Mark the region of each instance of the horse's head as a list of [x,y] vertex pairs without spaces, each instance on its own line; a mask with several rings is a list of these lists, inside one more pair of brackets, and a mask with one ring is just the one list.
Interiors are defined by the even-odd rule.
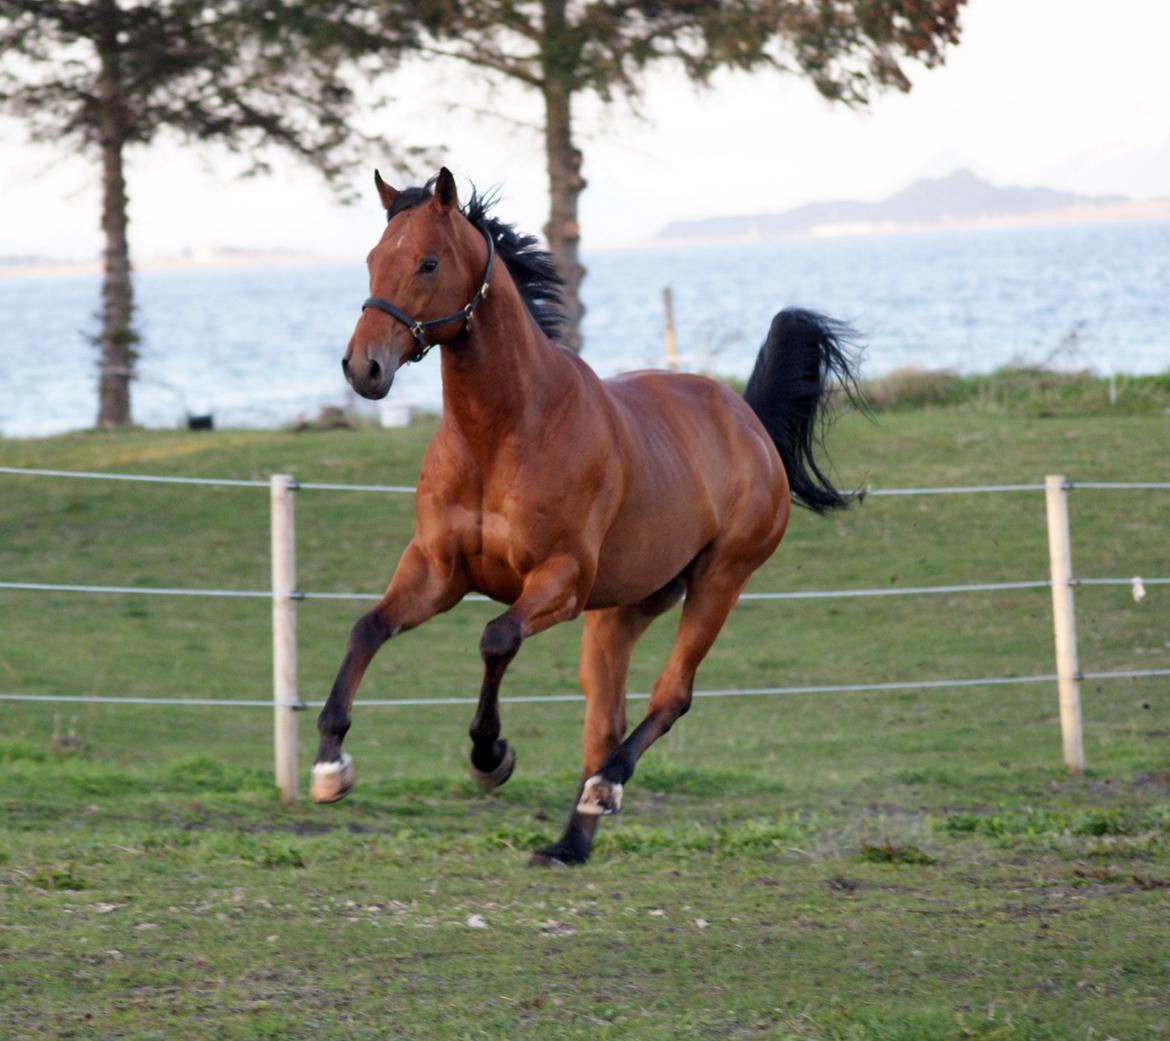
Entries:
[[395,190],[375,172],[375,184],[389,219],[380,240],[367,257],[370,293],[341,362],[344,374],[355,390],[366,398],[379,399],[387,395],[399,366],[420,357],[427,347],[448,342],[460,334],[483,293],[490,267],[489,243],[461,213],[453,175],[444,167],[435,179],[433,194],[425,189]]

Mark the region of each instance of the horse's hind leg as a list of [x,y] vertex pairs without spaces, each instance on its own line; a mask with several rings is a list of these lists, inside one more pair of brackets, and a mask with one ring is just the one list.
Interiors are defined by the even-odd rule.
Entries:
[[615,813],[620,810],[623,785],[629,780],[641,755],[656,740],[667,732],[690,707],[695,673],[717,636],[751,571],[742,567],[708,568],[690,578],[678,631],[666,666],[653,685],[646,713],[642,721],[623,742],[610,752],[599,769],[585,780],[577,806],[577,813],[595,816]]
[[535,865],[582,863],[589,858],[598,815],[582,814],[576,809],[585,781],[599,770],[610,754],[621,742],[626,726],[625,700],[627,675],[634,644],[653,620],[676,603],[685,592],[681,583],[676,580],[647,600],[636,604],[587,612],[581,645],[580,680],[586,703],[583,737],[584,766],[565,831],[557,842],[534,853],[531,862]]
[[509,779],[515,764],[514,751],[500,736],[501,726],[498,705],[499,688],[505,671],[517,653],[524,639],[569,618],[576,617],[582,597],[580,584],[581,570],[579,562],[571,556],[561,555],[550,559],[526,576],[521,594],[508,610],[487,624],[479,643],[484,669],[478,706],[469,729],[472,746],[469,769],[473,779],[485,789],[497,788]]

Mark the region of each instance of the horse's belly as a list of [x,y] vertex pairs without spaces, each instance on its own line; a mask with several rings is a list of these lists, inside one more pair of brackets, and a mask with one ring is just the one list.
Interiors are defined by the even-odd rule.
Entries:
[[597,574],[587,605],[587,610],[637,602],[657,592],[679,575],[716,533],[718,526],[714,519],[692,515],[679,517],[671,524],[659,516],[625,522],[620,518],[607,534],[599,553]]
[[594,610],[636,603],[646,599],[666,586],[683,569],[680,567],[671,574],[669,569],[662,569],[661,574],[666,576],[659,580],[642,580],[641,576],[632,579],[621,576],[610,576],[600,575],[591,592],[586,604],[586,610]]

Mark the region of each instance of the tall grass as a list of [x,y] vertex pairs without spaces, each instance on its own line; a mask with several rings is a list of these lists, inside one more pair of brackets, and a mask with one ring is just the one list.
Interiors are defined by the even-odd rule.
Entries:
[[1030,366],[1001,368],[987,374],[961,376],[953,371],[904,368],[865,383],[863,388],[874,410],[899,412],[946,409],[977,414],[997,414],[1017,416],[1126,415],[1170,413],[1170,372],[1157,375],[1101,377],[1087,370],[1068,372]]

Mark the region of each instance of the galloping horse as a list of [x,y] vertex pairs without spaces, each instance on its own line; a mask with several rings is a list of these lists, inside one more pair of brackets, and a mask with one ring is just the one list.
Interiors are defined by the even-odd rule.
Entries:
[[[417,487],[415,531],[380,602],[354,624],[339,672],[318,721],[321,743],[312,773],[311,798],[326,803],[342,798],[354,783],[352,761],[342,750],[357,685],[381,644],[451,608],[473,590],[510,606],[485,627],[479,646],[485,673],[471,729],[471,776],[486,789],[505,783],[515,766],[514,750],[502,738],[497,696],[504,673],[525,639],[585,612],[579,676],[585,697],[584,766],[566,829],[558,842],[533,854],[534,864],[579,864],[589,857],[598,818],[619,811],[623,792],[640,756],[690,708],[694,676],[750,575],[771,555],[785,533],[792,498],[818,512],[844,507],[853,496],[837,493],[814,457],[834,380],[856,401],[855,361],[843,336],[847,328],[807,310],[785,310],[776,316],[742,398],[713,379],[648,370],[603,381],[576,355],[554,344],[559,318],[559,277],[535,241],[490,216],[477,195],[461,208],[452,174],[444,167],[428,187],[396,191],[374,173],[388,225],[367,259],[371,290],[341,364],[355,391],[374,400],[387,395],[399,367],[440,346],[444,414],[424,456]],[[633,646],[650,622],[686,596],[669,660],[653,685],[644,719],[626,736],[625,684]]]

